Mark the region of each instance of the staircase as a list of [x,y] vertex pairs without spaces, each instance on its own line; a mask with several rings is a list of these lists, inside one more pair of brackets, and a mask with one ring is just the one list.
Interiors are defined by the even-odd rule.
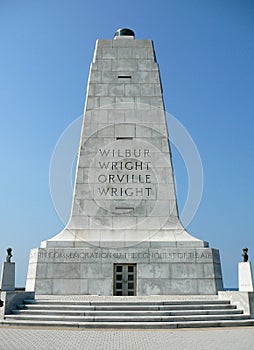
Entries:
[[2,325],[28,326],[42,326],[92,328],[176,328],[244,326],[254,325],[254,319],[250,319],[248,315],[244,315],[242,310],[237,309],[235,305],[230,304],[230,301],[220,300],[216,297],[201,299],[172,298],[159,299],[132,297],[97,297],[81,300],[76,300],[70,297],[65,299],[61,298],[27,300],[10,314],[6,315]]

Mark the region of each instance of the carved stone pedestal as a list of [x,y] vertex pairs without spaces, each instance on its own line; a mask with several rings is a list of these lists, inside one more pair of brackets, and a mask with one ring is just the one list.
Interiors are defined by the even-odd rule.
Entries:
[[240,262],[238,265],[238,275],[239,287],[239,291],[252,292],[254,291],[253,286],[253,280],[251,264],[250,262]]
[[2,267],[1,287],[1,290],[4,291],[14,291],[15,289],[15,263],[13,262],[3,262]]

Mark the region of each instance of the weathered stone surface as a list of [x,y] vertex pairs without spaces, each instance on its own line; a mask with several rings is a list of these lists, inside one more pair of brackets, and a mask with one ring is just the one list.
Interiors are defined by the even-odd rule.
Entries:
[[90,71],[78,162],[77,175],[75,180],[73,206],[69,223],[58,235],[42,243],[40,248],[31,251],[26,290],[34,290],[40,294],[90,294],[113,295],[114,274],[114,264],[136,264],[137,276],[136,293],[140,295],[159,294],[212,294],[222,287],[222,281],[219,254],[217,250],[208,248],[208,243],[191,236],[184,228],[179,220],[171,158],[159,70],[151,40],[136,40],[132,37],[118,37],[114,40],[98,40]]
[[221,271],[214,270],[215,263],[214,258],[218,253],[216,250],[208,248],[198,248],[194,249],[188,248],[183,249],[173,248],[164,249],[140,248],[134,246],[115,249],[109,249],[94,247],[93,249],[85,248],[48,248],[44,249],[40,248],[35,249],[31,252],[29,269],[27,279],[27,291],[32,285],[31,281],[34,280],[34,268],[36,265],[36,283],[34,288],[40,290],[40,294],[89,294],[112,295],[113,267],[114,263],[130,264],[137,263],[138,295],[162,294],[166,294],[170,291],[171,294],[212,294],[222,287],[221,280],[215,281],[221,275]]
[[253,280],[252,271],[251,262],[247,261],[248,262],[242,262],[238,263],[238,273],[239,291],[242,292],[252,292],[254,291],[253,286]]
[[2,291],[14,291],[15,289],[15,263],[13,262],[3,262],[2,267],[1,282],[1,286],[0,286]]
[[254,318],[254,292],[240,291],[219,291],[218,294],[219,299],[224,300],[229,300],[240,309],[241,309],[245,312],[243,313],[248,315],[252,318]]
[[19,305],[23,304],[24,300],[27,299],[34,299],[34,292],[14,291],[3,291],[0,293],[0,297],[3,302],[3,306],[0,309],[0,320],[3,320],[6,316],[6,315],[10,314],[12,310],[16,309]]

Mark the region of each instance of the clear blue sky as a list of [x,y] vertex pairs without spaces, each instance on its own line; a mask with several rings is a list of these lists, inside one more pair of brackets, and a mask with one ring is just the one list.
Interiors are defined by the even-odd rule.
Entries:
[[[254,5],[252,0],[208,0],[120,1],[47,0],[35,1],[31,0],[17,1],[0,0],[0,105],[1,125],[0,129],[1,185],[0,206],[1,222],[0,260],[5,260],[5,249],[9,246],[13,247],[16,264],[17,286],[24,286],[30,249],[39,246],[41,241],[51,238],[63,228],[56,214],[51,200],[49,188],[49,165],[52,152],[59,136],[72,121],[82,114],[88,74],[96,38],[110,39],[119,27],[133,28],[138,39],[153,39],[161,73],[166,109],[182,123],[193,137],[201,156],[204,169],[204,191],[200,207],[188,230],[199,238],[209,241],[211,246],[220,249],[225,287],[237,287],[237,264],[241,259],[241,247],[249,246],[250,259],[254,259],[254,230],[253,226],[254,208],[254,149],[253,145],[254,117]],[[180,212],[186,198],[187,184],[186,170],[177,152],[173,149],[173,156]]]

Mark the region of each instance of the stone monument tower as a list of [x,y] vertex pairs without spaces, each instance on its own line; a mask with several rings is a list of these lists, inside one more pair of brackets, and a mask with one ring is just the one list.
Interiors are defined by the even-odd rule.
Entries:
[[208,247],[208,243],[191,236],[183,227],[179,218],[176,199],[174,180],[159,70],[151,40],[136,40],[131,29],[119,29],[112,40],[98,40],[90,70],[78,158],[71,215],[68,223],[62,232],[47,241],[42,242],[41,247],[31,250],[27,279],[26,290],[42,294],[136,295],[173,294],[214,294],[222,288],[222,278],[219,251]]

